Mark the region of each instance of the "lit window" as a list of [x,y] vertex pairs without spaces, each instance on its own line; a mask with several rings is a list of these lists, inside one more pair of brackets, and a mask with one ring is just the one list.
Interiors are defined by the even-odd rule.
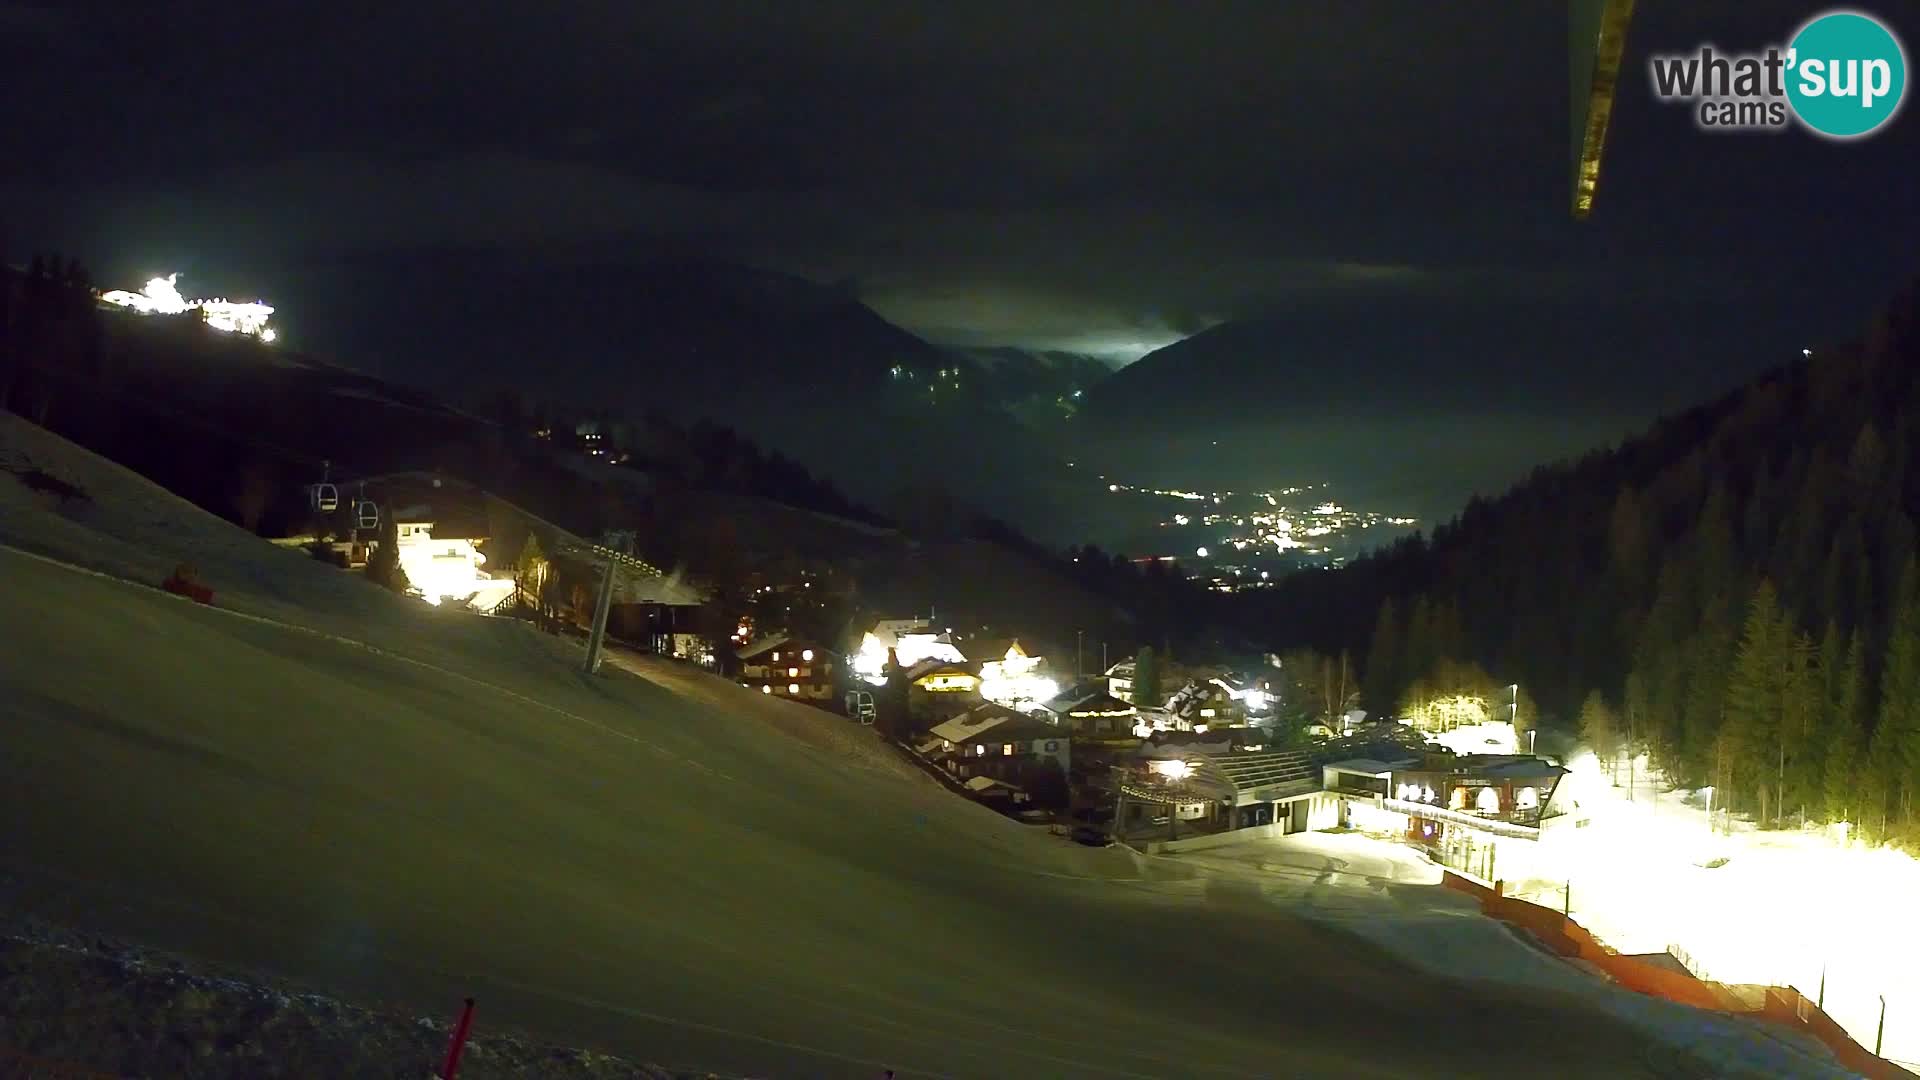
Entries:
[[1204,718],[1213,718],[1217,716],[1217,710],[1213,708],[1204,708],[1200,711],[1200,715]]
[[811,662],[814,658],[814,652],[810,649],[802,651],[801,658],[803,662]]
[[975,749],[975,756],[983,756],[986,752],[986,748],[984,744],[976,744]]
[[1467,796],[1465,787],[1456,787],[1450,796],[1449,807],[1455,810],[1465,810],[1467,802]]
[[796,667],[789,667],[787,671],[790,678],[799,676],[799,669]]
[[800,689],[799,684],[795,683],[790,683],[788,689],[789,695],[797,695]]
[[1477,809],[1482,813],[1498,813],[1500,809],[1500,802],[1497,790],[1491,787],[1482,788],[1477,798]]
[[763,685],[762,690],[764,694],[772,694],[772,689],[771,685]]
[[1013,744],[1003,744],[1002,750],[1003,756],[1012,756],[1014,749]]
[[1057,751],[1058,745],[1057,741],[1047,741],[1045,744],[1045,751],[1051,753]]
[[780,653],[777,651],[773,651],[771,658],[773,662],[777,663],[780,658]]
[[1516,795],[1515,805],[1519,809],[1533,809],[1538,807],[1538,790],[1534,787],[1529,786],[1520,788]]

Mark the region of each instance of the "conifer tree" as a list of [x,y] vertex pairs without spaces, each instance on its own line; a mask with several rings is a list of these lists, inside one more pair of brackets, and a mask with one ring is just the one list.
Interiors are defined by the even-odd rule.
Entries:
[[1769,820],[1768,810],[1779,798],[1778,786],[1769,783],[1775,780],[1775,759],[1782,735],[1782,716],[1789,646],[1783,631],[1782,619],[1773,585],[1764,579],[1754,591],[1725,688],[1724,725],[1733,752],[1736,783],[1755,792],[1761,803],[1761,821]]
[[1830,821],[1852,820],[1857,823],[1861,800],[1858,784],[1859,774],[1865,762],[1866,736],[1864,728],[1865,700],[1865,655],[1860,635],[1856,632],[1850,639],[1838,679],[1828,748],[1824,766],[1824,789],[1826,812]]
[[1582,706],[1580,717],[1581,733],[1587,744],[1609,773],[1613,773],[1619,747],[1617,724],[1612,710],[1598,689],[1589,692]]
[[1916,776],[1920,774],[1920,599],[1915,564],[1910,560],[1902,576],[1887,642],[1881,682],[1880,707],[1873,743],[1876,761],[1888,797],[1899,800],[1899,820],[1909,820]]

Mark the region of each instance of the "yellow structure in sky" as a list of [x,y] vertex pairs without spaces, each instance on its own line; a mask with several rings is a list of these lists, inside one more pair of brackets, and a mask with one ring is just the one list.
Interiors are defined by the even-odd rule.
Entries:
[[1589,216],[1594,199],[1628,28],[1634,9],[1634,0],[1570,0],[1570,67],[1573,144],[1572,213],[1578,221]]

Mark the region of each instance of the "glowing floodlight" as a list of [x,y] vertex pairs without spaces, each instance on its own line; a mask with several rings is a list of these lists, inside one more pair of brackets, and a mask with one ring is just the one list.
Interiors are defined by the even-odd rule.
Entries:
[[235,303],[223,299],[186,299],[177,288],[178,272],[167,276],[150,279],[138,294],[122,290],[110,290],[99,295],[102,302],[131,309],[142,314],[179,315],[198,310],[209,327],[226,332],[258,337],[263,342],[276,341],[277,333],[266,325],[275,308],[260,302]]
[[1191,766],[1186,760],[1173,759],[1152,762],[1151,767],[1154,772],[1170,780],[1181,780],[1187,778],[1191,773]]

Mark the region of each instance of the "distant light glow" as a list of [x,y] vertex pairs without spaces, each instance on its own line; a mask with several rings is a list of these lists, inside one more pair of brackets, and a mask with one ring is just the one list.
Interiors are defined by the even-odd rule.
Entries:
[[1173,780],[1179,780],[1187,778],[1193,772],[1190,765],[1186,760],[1173,759],[1153,761],[1150,765],[1151,770],[1166,778]]
[[396,555],[410,586],[429,603],[437,606],[445,599],[465,601],[473,597],[491,578],[480,569],[487,560],[475,547],[475,540],[459,538],[432,537],[430,523],[408,523],[400,526],[397,532]]
[[868,632],[864,636],[860,650],[854,656],[852,665],[855,673],[872,685],[884,685],[886,681],[884,673],[887,659],[887,651],[873,632]]
[[1207,548],[1203,546],[1196,549],[1196,556],[1202,558],[1208,557],[1209,553]]
[[895,648],[895,652],[901,666],[910,667],[927,659],[936,659],[950,663],[964,663],[966,659],[957,647],[948,642],[940,640],[940,635],[928,633],[924,634],[903,634],[898,636]]
[[150,279],[139,294],[114,289],[100,294],[102,302],[132,309],[143,314],[180,315],[195,310],[201,311],[208,326],[221,331],[259,337],[264,342],[276,341],[277,333],[266,325],[275,309],[263,303],[234,303],[223,299],[186,299],[177,289],[178,272],[167,276]]

